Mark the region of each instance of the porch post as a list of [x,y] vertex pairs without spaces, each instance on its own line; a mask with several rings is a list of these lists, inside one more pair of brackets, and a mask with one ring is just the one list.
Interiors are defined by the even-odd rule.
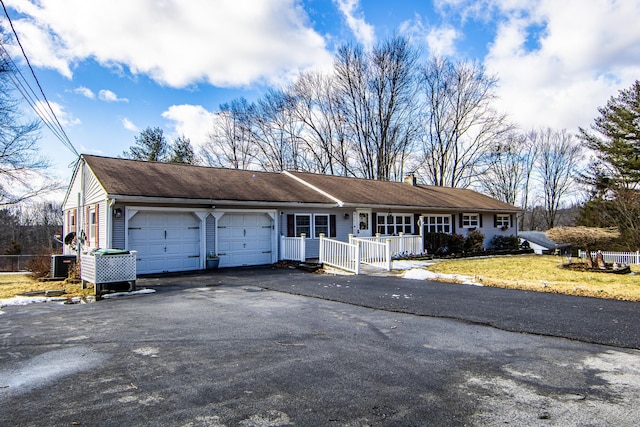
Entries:
[[385,252],[386,268],[388,272],[389,270],[390,272],[392,263],[391,256],[391,239],[387,238],[385,244]]

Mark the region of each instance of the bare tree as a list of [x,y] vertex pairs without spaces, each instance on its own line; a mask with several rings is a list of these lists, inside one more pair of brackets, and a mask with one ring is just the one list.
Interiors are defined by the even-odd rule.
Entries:
[[302,74],[289,89],[291,96],[294,100],[294,113],[296,117],[303,125],[302,136],[303,150],[308,160],[306,171],[336,175],[349,175],[349,158],[345,132],[344,120],[340,112],[335,87],[334,79],[319,72],[308,72]]
[[424,68],[422,88],[426,104],[425,121],[421,156],[422,164],[420,171],[429,184],[452,187],[468,187],[473,179],[485,172],[487,165],[487,155],[498,140],[502,141],[505,134],[513,129],[507,122],[505,115],[497,113],[491,106],[497,81],[495,77],[487,75],[479,65],[474,63],[463,63],[455,64],[446,59],[432,58]]
[[13,96],[13,90],[11,78],[14,71],[4,56],[0,56],[0,206],[14,205],[20,202],[58,189],[62,187],[58,181],[47,174],[49,163],[40,153],[37,143],[39,135],[40,124],[36,121],[24,121],[18,100]]
[[389,180],[402,175],[403,163],[413,140],[417,126],[416,91],[417,51],[411,47],[407,39],[399,37],[395,37],[367,53],[361,46],[346,45],[340,48],[336,56],[335,67],[336,88],[340,103],[340,109],[347,131],[347,137],[352,143],[352,150],[357,160],[353,167],[354,173],[365,178],[385,180]]
[[565,130],[557,131],[547,128],[536,133],[538,142],[539,154],[536,166],[538,170],[539,179],[543,189],[545,212],[545,220],[547,228],[552,228],[556,225],[558,212],[565,197],[570,194],[575,180],[579,175],[579,164],[582,157],[579,146]]
[[212,130],[208,136],[208,140],[200,150],[200,154],[206,164],[215,167],[228,167],[236,169],[252,169],[255,165],[255,159],[257,152],[257,148],[253,140],[251,125],[252,118],[255,114],[255,106],[242,97],[229,103],[221,105],[220,110],[215,117]]
[[296,120],[293,106],[294,102],[288,94],[282,91],[270,90],[257,102],[257,114],[253,117],[251,129],[253,138],[259,151],[257,158],[262,169],[268,171],[281,171],[287,169],[300,170],[301,156],[300,146],[301,140],[301,124]]

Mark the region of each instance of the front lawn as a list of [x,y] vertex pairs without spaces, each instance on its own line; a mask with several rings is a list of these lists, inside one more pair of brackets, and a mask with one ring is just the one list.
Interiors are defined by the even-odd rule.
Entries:
[[588,272],[578,272],[558,268],[561,264],[566,262],[566,258],[554,256],[536,255],[521,255],[471,259],[449,260],[436,263],[428,267],[429,271],[445,274],[455,274],[475,277],[477,282],[487,286],[528,290],[631,301],[640,301],[640,275],[634,274],[640,271],[640,266],[635,265],[631,266],[632,273],[624,275],[608,273]]
[[65,290],[63,297],[84,296],[93,295],[94,291],[92,286],[87,289],[82,289],[80,283],[66,283],[62,281],[39,281],[33,278],[30,274],[0,273],[0,299],[6,299],[14,297],[26,292],[54,290]]

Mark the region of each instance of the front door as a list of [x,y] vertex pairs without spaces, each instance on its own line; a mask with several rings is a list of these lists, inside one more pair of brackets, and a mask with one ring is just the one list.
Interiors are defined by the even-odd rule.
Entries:
[[353,216],[354,220],[353,229],[353,233],[355,237],[370,237],[372,234],[371,225],[371,210],[364,210],[358,209]]

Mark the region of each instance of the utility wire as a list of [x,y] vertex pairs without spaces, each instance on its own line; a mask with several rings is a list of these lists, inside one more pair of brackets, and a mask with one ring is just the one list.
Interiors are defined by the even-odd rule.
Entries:
[[[10,72],[9,75],[13,83],[32,108],[59,140],[75,155],[79,157],[79,154],[68,137],[49,102],[31,64],[21,43],[3,0],[0,0],[5,14],[7,18],[14,36],[21,50],[23,56],[45,102],[38,103],[39,100],[37,95],[17,66],[2,43],[0,42],[1,51],[8,60],[7,62],[16,73],[13,77]],[[47,106],[48,110],[43,107],[43,103]]]

